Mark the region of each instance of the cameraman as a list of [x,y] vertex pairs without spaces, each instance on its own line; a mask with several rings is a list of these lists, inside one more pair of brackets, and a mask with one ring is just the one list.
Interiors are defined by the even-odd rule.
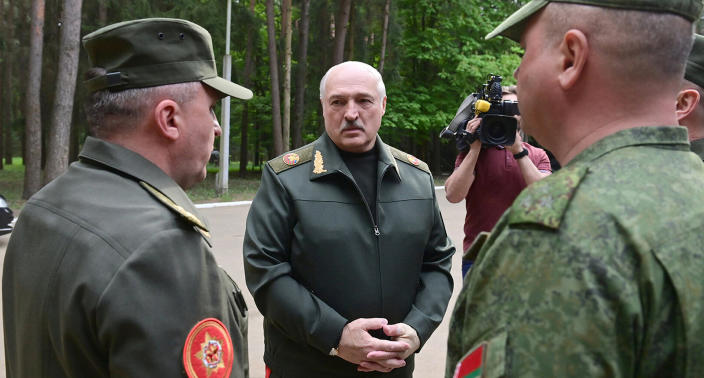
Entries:
[[[457,203],[465,199],[467,213],[464,226],[463,250],[467,251],[474,239],[483,231],[490,231],[503,213],[526,186],[550,174],[551,168],[549,159],[544,150],[532,146],[523,141],[517,129],[515,143],[510,146],[483,146],[479,138],[470,145],[469,150],[460,151],[457,157],[454,170],[445,183],[446,197],[449,202]],[[502,100],[517,101],[515,86],[502,87]],[[474,133],[481,122],[482,118],[476,117],[467,122],[466,129],[469,133]],[[463,259],[462,270],[463,277],[471,266],[473,261]],[[520,116],[516,116],[519,122],[520,128]]]

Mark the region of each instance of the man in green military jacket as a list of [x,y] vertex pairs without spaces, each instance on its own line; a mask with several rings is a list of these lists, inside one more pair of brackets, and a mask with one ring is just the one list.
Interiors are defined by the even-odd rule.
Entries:
[[679,124],[683,126],[687,127],[692,151],[699,155],[704,161],[704,99],[701,98],[704,93],[704,36],[696,34],[692,50],[687,60],[684,78],[681,89],[677,96],[677,113]]
[[221,131],[212,109],[219,98],[229,95],[248,100],[252,92],[217,76],[209,32],[194,23],[175,19],[145,19],[113,24],[82,38],[92,66],[87,84],[91,92],[86,109],[94,137],[87,138],[78,162],[32,197],[24,207],[8,245],[3,271],[2,290],[7,377],[248,377],[246,308],[238,287],[217,264],[211,251],[209,229],[183,190],[202,180],[215,138]]
[[526,189],[505,213],[483,246],[474,246],[479,254],[454,307],[450,328],[446,376],[595,377],[704,377],[704,163],[689,150],[686,128],[677,126],[675,102],[692,42],[692,22],[698,20],[702,5],[699,0],[533,0],[508,18],[487,37],[500,34],[519,42],[526,51],[515,73],[525,130],[555,154],[563,169]]
[[413,355],[427,340],[443,318],[452,291],[451,260],[454,248],[446,233],[436,200],[433,180],[426,164],[414,157],[384,144],[377,134],[387,103],[382,77],[372,66],[359,62],[345,62],[331,68],[321,81],[320,92],[326,133],[313,143],[269,161],[263,170],[261,185],[248,214],[243,249],[247,284],[264,319],[265,343],[264,358],[271,378],[386,377],[412,377]]

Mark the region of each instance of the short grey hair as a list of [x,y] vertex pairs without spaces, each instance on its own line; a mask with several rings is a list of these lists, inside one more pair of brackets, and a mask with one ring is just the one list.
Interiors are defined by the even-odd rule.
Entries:
[[387,96],[386,95],[385,85],[383,81],[382,75],[373,67],[365,63],[357,61],[347,61],[336,65],[330,68],[321,79],[319,91],[320,91],[320,99],[322,100],[325,96],[325,85],[330,73],[335,70],[335,69],[344,65],[354,65],[358,66],[362,68],[368,72],[376,79],[377,83],[377,90],[381,99]]
[[[87,122],[93,136],[100,138],[105,138],[120,132],[124,132],[134,129],[154,106],[160,101],[167,98],[180,104],[184,104],[192,100],[197,93],[200,82],[187,82],[144,88],[133,88],[120,91],[101,90],[89,94],[85,106]],[[91,68],[86,75],[86,79],[104,75],[106,71],[101,68]]]
[[640,80],[644,77],[663,79],[678,79],[684,75],[685,62],[693,42],[693,26],[691,22],[680,16],[674,14],[598,7],[586,5],[551,2],[545,9],[545,13],[549,20],[546,32],[546,43],[559,43],[562,37],[570,28],[577,28],[589,35],[590,42],[596,49],[610,58],[612,71],[628,81]]

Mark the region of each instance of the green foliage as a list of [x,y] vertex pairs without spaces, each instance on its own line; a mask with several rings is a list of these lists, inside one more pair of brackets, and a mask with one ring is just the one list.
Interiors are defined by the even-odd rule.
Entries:
[[25,170],[21,157],[14,157],[12,160],[12,164],[5,164],[0,177],[0,192],[7,200],[8,204],[17,217],[17,211],[23,206],[25,202],[22,198],[23,179]]
[[484,37],[509,14],[518,8],[518,4],[511,1],[500,1],[492,2],[468,0],[430,1],[400,0],[398,5],[400,22],[404,27],[399,45],[400,61],[393,76],[386,79],[389,102],[381,134],[393,140],[395,135],[404,133],[410,135],[414,144],[426,143],[430,135],[440,131],[453,117],[461,101],[486,80],[487,75],[491,73],[504,76],[506,85],[514,82],[512,74],[520,62],[520,48],[514,43],[499,37],[485,42]]
[[[520,61],[521,48],[503,37],[485,41],[483,37],[526,0],[391,0],[383,74],[388,94],[387,110],[380,133],[385,141],[416,154],[433,165],[430,160],[443,145],[437,142],[437,134],[452,118],[462,100],[484,82],[489,72],[503,76],[506,84],[515,83],[512,74]],[[255,97],[247,102],[248,124],[242,125],[244,101],[232,100],[230,120],[230,156],[239,159],[242,127],[247,127],[247,147],[250,163],[265,161],[272,157],[271,112],[271,91],[265,8],[265,0],[256,1],[254,11],[249,11],[250,0],[233,0],[231,6],[232,14],[230,48],[232,59],[232,80],[242,84],[248,31],[252,31],[254,51],[254,68],[250,86]],[[188,19],[201,25],[211,32],[218,71],[222,73],[222,58],[225,53],[227,0],[100,0],[84,3],[82,35],[114,22],[147,17],[172,17]],[[312,0],[310,6],[310,24],[302,133],[305,144],[318,138],[322,128],[318,91],[319,80],[331,64],[334,39],[334,21],[339,2],[328,0]],[[353,1],[344,60],[360,60],[378,67],[381,59],[384,8],[385,0]],[[22,103],[24,76],[20,71],[26,64],[22,47],[27,45],[27,6],[15,0],[15,32],[13,41],[0,40],[3,47],[12,41],[15,73],[12,84],[13,108],[11,117],[13,154],[18,155],[24,124]],[[51,88],[51,72],[55,71],[56,52],[51,49],[46,48],[44,88],[46,101],[42,105],[46,112],[50,111]],[[301,1],[297,0],[293,2],[293,75],[300,61],[299,56]],[[76,145],[85,138],[85,119],[77,104],[75,135]],[[276,35],[280,39],[280,1],[275,1]],[[48,22],[46,44],[51,44],[56,25]],[[48,3],[48,21],[58,12],[58,3]],[[88,65],[86,55],[82,54],[79,77],[83,75]],[[79,84],[76,103],[80,104],[85,93]],[[100,17],[100,4],[106,4],[105,19]],[[292,92],[297,89],[295,75],[292,79]]]

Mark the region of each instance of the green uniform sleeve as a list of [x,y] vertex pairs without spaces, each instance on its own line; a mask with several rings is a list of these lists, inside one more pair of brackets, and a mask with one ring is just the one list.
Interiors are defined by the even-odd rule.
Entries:
[[246,281],[257,305],[264,317],[275,325],[294,341],[312,346],[326,354],[339,343],[339,339],[347,320],[296,280],[292,275],[289,255],[293,229],[296,221],[291,202],[286,190],[268,165],[263,172],[260,188],[250,208],[247,220],[243,247]]
[[443,319],[453,288],[453,281],[450,271],[452,257],[455,251],[455,247],[447,235],[442,217],[437,202],[434,189],[433,191],[434,209],[433,215],[434,219],[431,233],[426,246],[420,275],[420,279],[414,304],[403,322],[414,328],[418,334],[422,347]]
[[233,345],[234,359],[231,377],[246,378],[248,362],[246,334],[246,313],[244,308],[238,308],[230,292],[234,287],[225,273],[221,271],[199,234],[189,229],[172,229],[157,233],[130,256],[116,273],[101,295],[94,314],[97,340],[108,354],[105,358],[109,364],[110,377],[162,376],[175,377],[182,376],[184,370],[182,353],[189,332],[200,321],[207,318],[217,318],[227,327]]
[[[482,372],[489,375],[504,370],[507,376],[537,377],[548,376],[613,376],[615,372],[631,372],[627,376],[637,376],[638,349],[651,341],[638,336],[644,334],[654,337],[660,332],[667,332],[664,320],[674,316],[664,305],[663,293],[654,289],[663,287],[663,272],[656,259],[643,257],[627,240],[618,224],[611,222],[599,225],[600,238],[588,238],[580,230],[570,233],[529,225],[507,225],[503,217],[468,276],[464,287],[456,303],[450,327],[446,377],[451,377],[456,365],[467,352],[482,344],[489,345],[485,361],[493,361],[493,366],[484,366]],[[647,324],[651,324],[646,332],[641,332]],[[501,362],[491,356],[500,355]],[[655,318],[646,320],[646,313]],[[504,340],[498,347],[495,340]]]

